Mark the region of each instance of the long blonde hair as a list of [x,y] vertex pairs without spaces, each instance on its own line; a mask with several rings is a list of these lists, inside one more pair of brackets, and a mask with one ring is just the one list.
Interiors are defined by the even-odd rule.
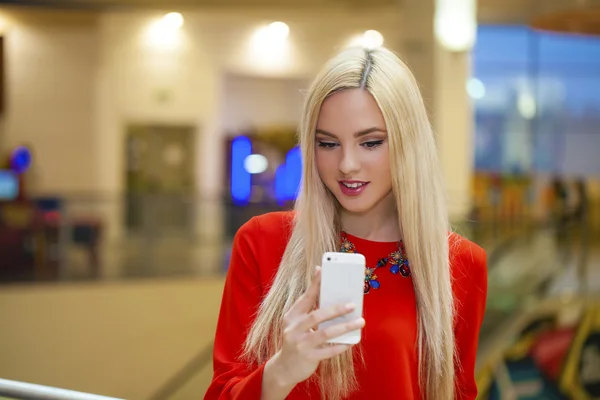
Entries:
[[[266,361],[280,349],[282,341],[282,317],[306,289],[316,265],[320,264],[322,254],[327,251],[338,251],[340,230],[337,202],[319,178],[315,163],[315,130],[321,106],[326,98],[337,91],[354,88],[366,89],[375,99],[384,117],[389,138],[393,193],[396,201],[401,233],[411,265],[412,277],[417,302],[419,373],[422,396],[429,400],[448,400],[454,398],[454,359],[453,304],[448,255],[448,234],[449,228],[444,191],[434,137],[417,83],[409,69],[394,53],[383,48],[371,50],[352,48],[342,52],[327,63],[318,75],[308,91],[299,132],[299,138],[303,160],[303,178],[295,210],[295,217],[291,236],[272,286],[260,306],[255,320],[247,336],[243,355],[246,360],[260,364]],[[346,397],[357,388],[352,350],[321,363],[317,375],[323,398],[337,400]]]

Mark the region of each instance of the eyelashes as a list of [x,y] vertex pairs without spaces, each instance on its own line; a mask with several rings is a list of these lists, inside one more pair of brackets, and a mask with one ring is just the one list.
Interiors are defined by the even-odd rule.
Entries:
[[318,143],[318,147],[330,149],[336,147],[337,145],[337,143],[331,142],[326,142],[318,140],[317,143]]
[[[382,143],[383,145],[384,140],[375,140],[371,141],[368,141],[360,144],[360,145],[368,150],[373,150],[380,146]],[[330,142],[319,140],[317,140],[318,147],[326,149],[332,149],[339,146],[339,144],[335,142]]]
[[374,140],[376,141],[371,141],[360,144],[363,146],[370,150],[370,149],[374,149],[380,146],[384,141],[385,140]]

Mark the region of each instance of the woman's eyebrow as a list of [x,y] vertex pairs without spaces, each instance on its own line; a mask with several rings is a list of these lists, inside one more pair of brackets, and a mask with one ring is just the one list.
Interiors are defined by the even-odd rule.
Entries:
[[[354,133],[353,136],[356,138],[375,132],[379,132],[386,133],[388,132],[384,129],[376,127],[370,127],[372,128],[365,129]],[[337,138],[337,136],[332,133],[329,132],[322,129],[316,129],[316,133],[319,133],[333,138]]]

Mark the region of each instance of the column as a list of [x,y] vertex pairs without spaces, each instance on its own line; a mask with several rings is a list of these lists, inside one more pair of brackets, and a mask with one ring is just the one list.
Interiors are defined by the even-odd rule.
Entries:
[[[472,182],[474,165],[474,115],[470,99],[466,90],[466,83],[470,76],[470,50],[448,50],[454,43],[457,47],[461,44],[453,40],[452,36],[447,37],[448,43],[442,44],[436,36],[435,15],[440,6],[435,0],[404,0],[402,11],[402,29],[403,45],[400,53],[408,63],[419,82],[428,110],[435,134],[448,193],[450,217],[453,221],[463,219],[468,213],[472,204]],[[460,14],[445,16],[444,21],[450,32],[456,34],[456,22],[460,27],[461,22],[453,18],[460,19]],[[455,3],[465,3],[466,0],[456,0]]]

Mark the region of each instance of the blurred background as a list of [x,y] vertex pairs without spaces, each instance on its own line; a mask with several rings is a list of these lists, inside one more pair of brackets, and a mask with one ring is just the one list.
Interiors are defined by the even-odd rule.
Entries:
[[[130,399],[168,400],[201,398],[212,376],[212,342],[233,235],[251,216],[292,207],[300,177],[300,159],[295,136],[305,90],[320,66],[332,55],[348,45],[385,46],[401,54],[420,82],[437,137],[446,180],[453,228],[488,251],[489,300],[480,340],[477,375],[481,399],[600,399],[600,2],[593,0],[89,0],[1,0],[0,17],[0,378]],[[6,381],[0,381],[0,394],[9,395]]]

